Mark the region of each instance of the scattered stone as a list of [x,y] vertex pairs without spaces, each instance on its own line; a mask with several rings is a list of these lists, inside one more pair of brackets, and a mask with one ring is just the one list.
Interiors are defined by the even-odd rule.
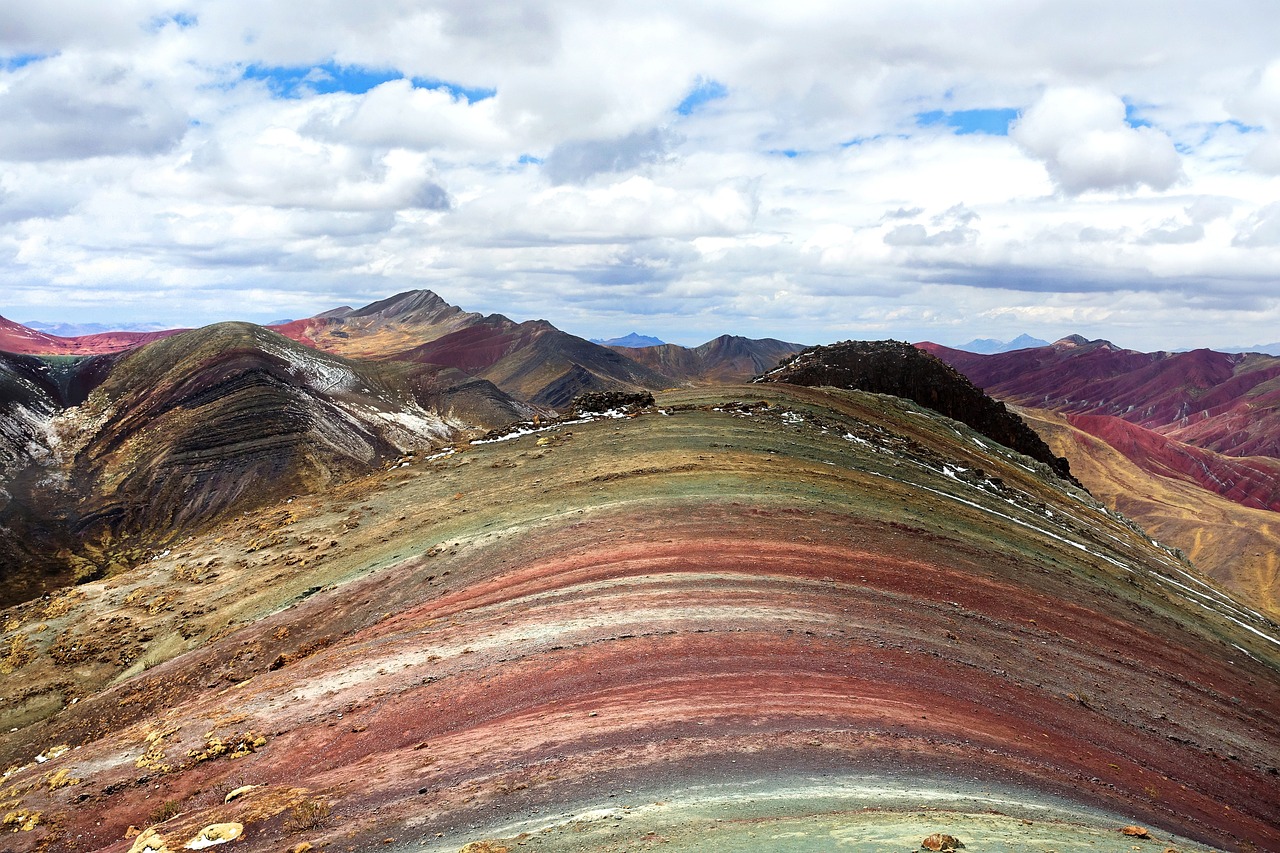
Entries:
[[242,835],[244,828],[243,824],[236,822],[228,822],[209,825],[205,827],[193,838],[184,845],[185,849],[198,850],[234,841]]
[[654,405],[654,396],[647,392],[597,391],[595,392],[585,392],[576,396],[572,403],[572,410],[580,414],[605,412],[615,410],[632,410]]
[[289,848],[288,853],[306,853],[314,848],[310,842],[301,842]]
[[1142,839],[1148,839],[1151,837],[1149,831],[1145,828],[1135,825],[1130,825],[1122,828],[1121,833],[1126,836]]
[[460,849],[459,853],[509,853],[510,849],[508,846],[502,845],[496,842],[483,841],[469,843]]
[[238,798],[260,787],[259,785],[246,785],[237,788],[228,793],[224,799],[224,803],[229,803]]
[[954,851],[966,847],[960,840],[953,836],[940,833],[934,833],[923,840],[921,844],[922,849],[930,851]]

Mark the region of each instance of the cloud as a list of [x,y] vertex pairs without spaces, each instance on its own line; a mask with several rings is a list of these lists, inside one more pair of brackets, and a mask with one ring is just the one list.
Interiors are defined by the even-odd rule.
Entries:
[[972,242],[977,236],[976,230],[961,226],[929,233],[923,225],[915,224],[899,225],[886,233],[883,239],[884,243],[891,246],[950,246]]
[[1260,134],[1255,146],[1245,158],[1245,163],[1255,170],[1272,175],[1280,175],[1280,60],[1274,60],[1259,72],[1253,84],[1244,93],[1230,100],[1230,106],[1234,114],[1249,123],[1264,128],[1266,132]]
[[189,118],[177,104],[150,96],[155,84],[124,60],[67,53],[26,64],[13,71],[0,74],[0,159],[24,161],[67,160],[101,156],[157,154],[171,149],[185,134]]
[[1119,97],[1097,89],[1077,87],[1051,88],[1012,125],[1009,135],[1032,156],[1042,161],[1055,185],[1067,195],[1076,195],[1091,190],[1133,190],[1144,185],[1157,190],[1166,190],[1182,177],[1180,157],[1167,135],[1151,127],[1134,127],[1127,123],[1125,104]]
[[1280,203],[1273,203],[1252,214],[1242,225],[1233,241],[1233,246],[1248,248],[1280,247]]
[[1205,232],[1203,225],[1198,223],[1186,224],[1170,219],[1160,226],[1146,231],[1137,241],[1142,244],[1153,245],[1161,244],[1168,245],[1178,245],[1194,243],[1204,238]]
[[674,141],[671,134],[661,128],[645,131],[637,131],[620,138],[607,140],[570,140],[557,145],[546,157],[543,164],[544,173],[553,184],[581,183],[598,174],[630,172],[642,166],[660,162],[665,159]]
[[[868,333],[923,339],[986,311],[984,335],[1057,337],[1069,331],[1168,348],[1210,337],[1263,341],[1280,318],[1274,290],[1276,201],[1280,192],[1280,67],[1274,44],[1280,13],[1269,0],[1231,0],[1228,9],[1192,0],[1166,0],[1157,16],[1143,4],[982,4],[934,4],[925,16],[912,4],[870,2],[830,6],[713,1],[590,4],[519,0],[507,4],[213,0],[178,6],[158,0],[52,0],[6,9],[0,53],[0,313],[31,316],[92,305],[92,318],[146,310],[193,325],[271,306],[264,320],[362,302],[412,287],[433,287],[468,309],[533,314],[598,338],[616,318],[635,312],[658,326],[638,330],[697,343],[725,330],[814,342]],[[1000,304],[1043,303],[1042,313],[999,314]],[[1097,328],[1051,328],[1055,316]],[[1197,314],[1215,299],[1212,326]]]

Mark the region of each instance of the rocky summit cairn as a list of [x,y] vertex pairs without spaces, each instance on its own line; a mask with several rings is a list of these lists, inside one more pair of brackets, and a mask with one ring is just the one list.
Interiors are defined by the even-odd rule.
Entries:
[[623,411],[630,412],[654,405],[655,400],[652,394],[647,392],[605,391],[592,391],[578,394],[572,402],[572,409],[575,414],[599,413],[611,411]]

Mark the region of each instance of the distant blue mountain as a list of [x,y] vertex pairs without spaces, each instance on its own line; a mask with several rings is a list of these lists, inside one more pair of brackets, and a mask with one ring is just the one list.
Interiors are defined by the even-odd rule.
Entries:
[[144,332],[165,330],[170,327],[151,323],[120,323],[112,324],[90,323],[79,324],[67,323],[53,323],[36,321],[22,323],[29,328],[34,329],[59,337],[74,337],[115,331]]
[[592,343],[607,346],[613,346],[629,348],[639,348],[663,345],[665,342],[655,337],[642,335],[633,332],[623,337],[605,340],[597,339],[591,339]]
[[1261,353],[1276,356],[1280,356],[1280,342],[1263,344],[1246,347],[1235,347],[1213,348],[1217,351],[1227,353]]
[[1010,341],[1006,342],[995,339],[976,339],[956,347],[956,349],[979,354],[994,354],[1029,348],[1049,346],[1049,342],[1023,334]]

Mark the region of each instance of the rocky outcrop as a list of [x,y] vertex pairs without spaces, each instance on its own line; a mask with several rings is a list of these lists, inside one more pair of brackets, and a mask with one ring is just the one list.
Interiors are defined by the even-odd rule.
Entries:
[[967,425],[991,439],[1046,464],[1061,477],[1079,485],[1071,475],[1068,460],[1054,455],[1041,438],[1016,415],[1008,411],[1004,404],[991,399],[960,373],[937,358],[907,343],[891,341],[852,341],[807,348],[754,380],[810,386],[826,386],[893,395],[907,399]]

